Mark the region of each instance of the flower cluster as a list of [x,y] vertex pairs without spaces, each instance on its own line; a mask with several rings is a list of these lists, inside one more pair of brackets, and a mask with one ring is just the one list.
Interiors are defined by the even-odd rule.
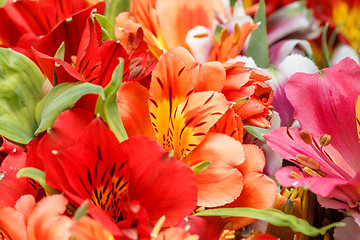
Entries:
[[265,240],[288,239],[355,239],[360,233],[360,82],[360,31],[355,19],[360,8],[359,1],[314,1],[300,2],[296,1],[198,0],[73,0],[30,0],[10,1],[0,1],[0,170],[0,239],[12,240],[39,239],[115,240],[120,239],[182,240],[242,239]]

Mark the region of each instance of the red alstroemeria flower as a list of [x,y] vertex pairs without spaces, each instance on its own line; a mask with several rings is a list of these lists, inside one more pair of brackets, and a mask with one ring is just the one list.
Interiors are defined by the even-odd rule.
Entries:
[[196,205],[196,183],[195,174],[186,166],[172,157],[154,141],[144,137],[135,137],[120,143],[100,118],[89,112],[79,109],[65,111],[59,117],[50,131],[29,148],[29,157],[27,161],[28,166],[33,166],[45,171],[47,184],[63,192],[73,205],[78,206],[87,198],[91,203],[89,207],[90,215],[98,219],[117,237],[124,236],[131,238],[135,236],[146,237],[150,234],[149,223],[155,224],[160,217],[166,215],[166,221],[164,226],[171,226],[176,224],[184,217],[192,212]]
[[360,71],[360,66],[348,57],[329,69],[325,69],[318,73],[313,75],[298,73],[292,76],[285,88],[286,94],[294,109],[294,118],[299,121],[303,130],[282,128],[277,129],[265,135],[266,140],[270,147],[282,157],[300,166],[302,171],[295,167],[285,167],[278,171],[275,175],[281,185],[298,187],[303,186],[308,188],[315,193],[323,206],[338,209],[349,209],[357,214],[355,218],[359,225],[359,205],[360,195],[359,191],[360,175],[360,146],[358,137],[360,108],[358,97],[360,93],[360,86],[357,82]]
[[[162,55],[153,73],[149,91],[138,84],[123,84],[119,90],[118,99],[119,111],[125,127],[130,135],[144,135],[155,138],[168,151],[172,150],[176,158],[191,166],[207,161],[212,162],[208,168],[197,174],[198,205],[208,207],[215,207],[230,203],[240,198],[244,205],[258,207],[270,207],[275,197],[275,183],[261,173],[265,163],[262,152],[254,146],[243,146],[240,142],[231,137],[233,131],[237,132],[239,126],[233,118],[235,114],[231,107],[232,103],[220,92],[226,86],[236,86],[234,74],[226,80],[226,70],[220,62],[214,62],[199,64],[195,61],[189,52],[183,48],[175,48]],[[255,204],[255,192],[253,201],[248,197],[257,188],[250,183],[253,175],[259,175],[258,181],[262,182],[267,189],[258,196],[266,200],[259,201],[260,205]],[[246,76],[256,75],[256,71],[250,71],[240,76],[239,88],[249,80],[245,80]],[[228,116],[230,123],[227,127],[225,119],[213,130],[213,126],[224,116]],[[247,166],[247,160],[257,162],[257,167],[247,168],[240,166]],[[260,160],[254,160],[251,153],[255,151]],[[135,109],[131,109],[133,99],[137,99]],[[243,185],[245,180],[248,182],[248,186]],[[141,129],[135,127],[141,123]],[[249,181],[243,177],[249,176]],[[244,226],[242,221],[238,226]],[[237,133],[238,137],[243,133]],[[246,194],[242,195],[243,190]]]
[[33,56],[31,52],[31,47],[36,45],[41,36],[48,34],[58,23],[69,18],[74,14],[83,10],[90,13],[92,9],[97,8],[98,12],[103,12],[105,6],[104,2],[94,5],[87,1],[83,0],[70,1],[62,0],[47,0],[35,1],[23,0],[6,4],[0,8],[0,18],[2,23],[0,27],[0,46],[5,47],[11,47],[34,60]]
[[[102,34],[100,25],[96,20],[89,17],[90,13],[86,12],[82,12],[73,16],[71,21],[64,21],[61,23],[47,35],[42,38],[34,51],[35,56],[42,70],[52,83],[54,79],[54,69],[56,74],[56,83],[81,81],[96,84],[104,87],[110,82],[113,71],[119,62],[118,58],[121,57],[124,59],[124,75],[130,74],[127,69],[129,62],[127,53],[120,43],[113,41],[102,41]],[[64,60],[53,57],[62,43],[64,43],[65,51]],[[75,37],[68,32],[75,32]]]

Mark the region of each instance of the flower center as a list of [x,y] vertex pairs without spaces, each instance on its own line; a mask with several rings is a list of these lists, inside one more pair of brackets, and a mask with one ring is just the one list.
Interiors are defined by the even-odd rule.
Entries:
[[333,20],[336,26],[339,27],[341,34],[343,34],[349,43],[350,46],[356,50],[360,49],[360,23],[358,20],[360,13],[360,6],[354,6],[350,7],[346,2],[340,2],[337,7],[333,7]]

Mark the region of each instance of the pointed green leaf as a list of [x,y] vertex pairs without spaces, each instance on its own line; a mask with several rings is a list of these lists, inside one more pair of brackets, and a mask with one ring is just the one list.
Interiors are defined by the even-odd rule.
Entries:
[[339,222],[330,224],[319,229],[312,226],[306,220],[299,218],[293,215],[286,214],[281,211],[277,209],[263,209],[241,208],[221,208],[217,209],[213,209],[202,211],[194,215],[197,216],[209,216],[232,217],[248,217],[257,219],[265,221],[273,225],[283,227],[290,227],[295,232],[300,232],[306,235],[314,237],[320,235],[325,235],[328,230],[334,227],[341,226],[345,226],[345,224]]
[[260,24],[256,30],[254,30],[251,34],[249,45],[246,54],[246,56],[251,57],[252,57],[258,67],[264,68],[268,68],[270,64],[269,59],[269,52],[267,38],[266,17],[265,8],[265,4],[264,0],[260,0],[259,2],[259,6],[258,10],[255,15],[254,20],[255,24],[260,22]]
[[114,27],[108,18],[102,15],[98,14],[94,14],[94,15],[96,19],[100,25],[102,30],[102,33],[103,41],[108,40],[116,40],[114,32]]
[[190,168],[195,172],[193,173],[197,174],[203,171],[208,168],[211,164],[211,161],[203,161],[199,163],[191,167]]
[[30,178],[34,180],[47,192],[52,195],[53,194],[58,194],[59,192],[59,191],[52,187],[46,184],[45,176],[45,172],[35,168],[29,167],[25,168],[22,168],[22,169],[18,171],[17,176],[18,178],[22,177],[26,177]]
[[117,92],[120,86],[122,81],[124,60],[121,58],[119,58],[119,65],[115,69],[112,75],[112,78],[109,84],[104,88],[105,96],[105,100],[101,99],[98,99],[95,112],[100,114],[103,120],[108,123],[109,127],[114,133],[120,142],[125,141],[128,137],[126,131],[122,123],[118,109],[117,102]]
[[88,200],[85,200],[83,204],[75,211],[74,216],[74,220],[77,221],[82,217],[87,215],[88,209]]
[[54,57],[59,59],[64,60],[65,52],[65,45],[63,41],[60,46],[55,54],[55,55]]
[[110,1],[106,0],[106,6],[105,13],[104,15],[109,19],[111,24],[114,25],[115,25],[115,18],[122,12],[129,12],[130,10],[130,0],[112,0]]
[[322,50],[325,63],[325,68],[330,67],[329,50],[328,51],[327,37],[327,33],[329,24],[327,23],[326,23],[323,30],[322,37]]
[[39,124],[39,126],[35,132],[37,134],[43,131],[52,126],[59,114],[64,111],[73,107],[74,104],[83,96],[87,94],[96,94],[101,96],[101,98],[104,98],[104,91],[101,86],[96,85],[88,83],[84,83],[80,82],[74,83],[66,82],[68,83],[63,83],[56,86],[42,99],[37,106],[35,111],[36,119]]
[[254,136],[260,140],[264,142],[266,142],[265,137],[264,139],[263,134],[265,134],[271,131],[270,129],[266,129],[253,126],[252,126],[246,125],[248,126],[244,126],[244,129]]
[[2,135],[9,139],[19,143],[26,144],[35,137],[34,132],[37,128],[37,124],[35,118],[35,106],[41,99],[41,90],[45,79],[43,75],[36,65],[29,59],[23,55],[10,49],[0,48],[0,131],[0,135]]

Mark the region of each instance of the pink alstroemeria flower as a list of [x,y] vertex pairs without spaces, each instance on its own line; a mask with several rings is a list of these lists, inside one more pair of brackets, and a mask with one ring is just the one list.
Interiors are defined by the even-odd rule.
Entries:
[[301,171],[296,167],[285,167],[278,171],[275,175],[280,184],[286,187],[306,187],[316,194],[321,204],[326,207],[342,210],[347,210],[347,213],[354,216],[355,220],[360,226],[360,212],[359,208],[360,192],[360,146],[358,137],[360,109],[358,97],[360,93],[360,66],[350,58],[346,58],[333,67],[325,69],[315,74],[296,73],[290,79],[285,88],[286,95],[294,108],[294,118],[300,122],[301,129],[289,128],[279,128],[265,135],[266,140],[270,147],[282,157],[294,163],[300,167]]

